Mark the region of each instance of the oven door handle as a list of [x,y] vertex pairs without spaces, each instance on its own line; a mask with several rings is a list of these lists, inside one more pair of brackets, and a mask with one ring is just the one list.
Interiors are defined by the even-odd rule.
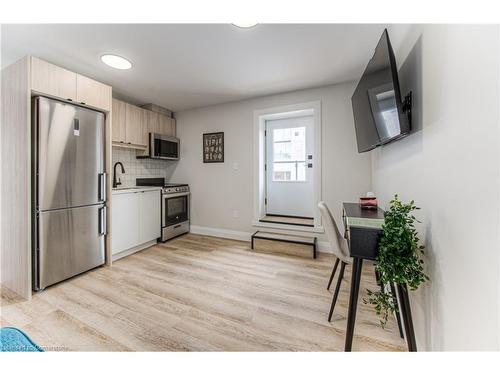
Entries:
[[166,199],[174,198],[178,197],[187,196],[191,194],[188,192],[179,192],[181,193],[177,193],[169,194],[171,193],[165,194],[165,193],[161,196],[164,198],[163,201]]
[[161,226],[162,228],[166,226],[166,200],[164,195],[162,195],[162,209],[161,222]]

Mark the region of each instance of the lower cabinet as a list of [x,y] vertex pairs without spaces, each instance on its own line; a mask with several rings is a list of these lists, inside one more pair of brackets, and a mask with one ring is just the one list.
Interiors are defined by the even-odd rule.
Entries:
[[139,194],[139,240],[141,244],[159,238],[161,235],[161,212],[160,208],[161,206],[160,191],[146,191]]
[[112,254],[114,255],[141,245],[154,240],[160,237],[161,226],[160,209],[161,205],[160,194],[158,190],[151,191],[147,191],[121,192],[113,195],[112,212]]

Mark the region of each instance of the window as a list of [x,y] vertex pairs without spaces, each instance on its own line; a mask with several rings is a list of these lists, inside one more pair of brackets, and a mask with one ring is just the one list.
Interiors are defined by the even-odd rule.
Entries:
[[306,141],[305,137],[306,131],[306,127],[297,127],[295,128],[273,129],[273,142],[272,146],[273,158],[273,162],[272,171],[273,181],[306,181]]

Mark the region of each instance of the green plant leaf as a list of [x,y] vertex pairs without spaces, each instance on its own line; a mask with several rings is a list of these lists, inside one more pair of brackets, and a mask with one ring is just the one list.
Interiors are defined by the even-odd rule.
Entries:
[[[383,232],[379,244],[379,252],[376,262],[376,269],[380,276],[380,281],[385,285],[395,284],[408,285],[410,290],[417,290],[420,285],[430,279],[423,271],[424,260],[420,257],[424,254],[425,246],[419,244],[418,232],[415,228],[415,222],[419,222],[411,212],[418,209],[413,200],[408,203],[404,203],[400,201],[396,193],[394,197],[390,202],[390,208],[384,213],[384,223],[382,227]],[[380,318],[380,324],[384,328],[390,313],[396,312],[396,299],[392,294],[384,291],[375,292],[368,290],[368,298],[363,299],[364,304],[373,304],[376,313]]]

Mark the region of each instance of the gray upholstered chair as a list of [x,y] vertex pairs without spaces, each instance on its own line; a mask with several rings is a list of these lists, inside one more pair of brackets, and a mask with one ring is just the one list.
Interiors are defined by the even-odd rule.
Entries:
[[328,320],[330,322],[338,296],[346,265],[351,263],[351,259],[347,241],[345,239],[341,234],[337,226],[334,218],[326,204],[322,201],[318,203],[318,207],[322,216],[322,222],[328,239],[331,245],[334,254],[337,258],[330,277],[327,288],[329,290],[340,261],[341,263],[341,267],[330,310]]

